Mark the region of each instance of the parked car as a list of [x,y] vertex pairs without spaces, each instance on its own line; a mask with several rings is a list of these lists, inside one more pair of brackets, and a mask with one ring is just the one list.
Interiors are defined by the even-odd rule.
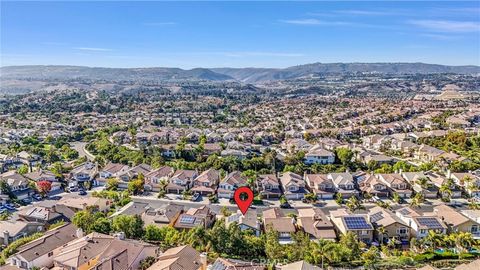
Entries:
[[194,193],[191,198],[190,200],[192,201],[196,201],[200,198],[200,194],[198,193]]
[[293,208],[292,207],[288,202],[286,203],[280,204],[280,208],[287,209]]
[[15,211],[16,210],[14,206],[13,208],[13,205],[5,204],[7,205],[2,206],[5,208],[10,211]]
[[78,194],[83,196],[88,194],[87,193],[86,191],[82,189],[83,190],[80,190]]
[[28,198],[24,198],[23,200],[22,198],[22,202],[26,204],[28,204],[32,202],[32,199]]
[[33,197],[32,198],[38,201],[42,200],[42,198],[39,194],[35,194],[31,196]]

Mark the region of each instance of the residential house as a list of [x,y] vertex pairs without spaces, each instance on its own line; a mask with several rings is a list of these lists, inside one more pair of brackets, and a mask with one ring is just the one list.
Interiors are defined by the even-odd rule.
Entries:
[[465,216],[457,210],[450,207],[444,204],[433,207],[433,213],[443,221],[448,227],[448,232],[467,232],[471,233],[476,239],[480,238],[480,223],[469,218]]
[[258,176],[256,184],[257,184],[257,189],[258,191],[262,197],[267,199],[272,198],[279,198],[282,194],[280,186],[279,180],[275,174],[264,174]]
[[355,188],[355,184],[353,178],[353,177],[350,173],[346,172],[347,173],[329,173],[327,177],[332,181],[335,187],[335,190],[337,194],[341,194],[344,199],[349,198],[353,196],[357,196],[359,193]]
[[76,212],[89,209],[94,209],[101,212],[108,212],[112,205],[112,200],[96,197],[84,196],[78,197],[64,197],[57,202],[55,207],[59,206],[63,206],[67,207],[73,211]]
[[336,237],[334,226],[325,214],[320,208],[305,208],[303,209],[298,209],[298,214],[297,221],[298,225],[303,231],[309,235],[312,240],[321,239],[330,240],[335,241]]
[[390,241],[399,241],[404,245],[408,244],[410,236],[410,229],[408,225],[396,215],[390,211],[386,209],[377,206],[368,210],[368,216],[369,220],[375,228],[374,237],[378,243],[386,244]]
[[248,155],[248,153],[244,151],[240,150],[232,149],[228,149],[221,151],[220,155],[223,157],[233,157],[241,160],[245,159]]
[[402,198],[410,198],[412,194],[412,192],[409,188],[409,184],[403,178],[400,174],[390,173],[392,174],[378,174],[378,178],[386,185],[388,186],[391,197],[395,193],[396,193]]
[[36,222],[29,222],[18,220],[12,221],[14,220],[6,220],[4,221],[0,221],[0,245],[6,246],[10,243],[20,238],[31,235],[31,234],[44,231],[44,224]]
[[220,181],[221,176],[219,171],[211,168],[203,172],[194,179],[193,184],[193,188],[190,190],[194,193],[198,193],[202,195],[210,195],[215,194],[218,185]]
[[120,176],[119,175],[123,174],[129,170],[131,168],[127,165],[126,165],[118,163],[113,163],[109,162],[99,173],[99,176],[97,180],[100,184],[105,184],[107,179],[112,178],[117,178]]
[[270,208],[270,209],[263,211],[263,222],[265,230],[269,230],[271,229],[279,233],[279,244],[285,244],[292,243],[291,234],[297,231],[296,223],[295,219],[287,216],[278,208]]
[[346,209],[340,208],[341,209],[334,210],[330,212],[330,219],[340,233],[345,234],[349,232],[356,234],[359,240],[367,244],[372,243],[373,239],[374,228],[372,224],[371,224],[367,215],[359,214],[352,214],[346,211]]
[[192,208],[188,209],[185,213],[180,214],[174,225],[175,228],[180,229],[192,229],[199,226],[206,228],[208,228],[212,225],[215,220],[215,213],[211,211],[209,207],[204,205],[198,208]]
[[445,153],[445,151],[436,148],[431,146],[425,145],[421,145],[418,149],[416,153],[414,155],[415,158],[425,162],[431,162],[437,160],[441,155]]
[[32,181],[37,182],[35,183],[42,181],[47,181],[51,183],[51,191],[55,191],[63,189],[62,188],[62,184],[58,180],[57,176],[52,172],[47,170],[40,169],[40,170],[32,172],[25,174],[25,177]]
[[[461,198],[462,194],[462,190],[457,186],[453,180],[454,179],[449,179],[446,177],[436,172],[432,171],[429,171],[424,173],[430,180],[439,190],[439,194],[442,198],[446,198],[448,197],[452,199]],[[448,187],[448,191],[446,191],[442,190],[442,186],[444,186],[445,185]]]
[[132,180],[138,177],[140,176],[138,175],[143,175],[144,177],[152,171],[152,169],[150,165],[146,164],[140,164],[136,166],[131,168],[124,172],[118,174],[118,181],[119,179],[118,188],[121,189],[127,189],[128,187],[128,183]]
[[193,182],[194,180],[198,175],[197,171],[195,170],[185,170],[181,169],[176,171],[175,172],[171,177],[168,184],[167,183],[166,189],[167,193],[173,193],[180,194],[187,190],[188,190],[193,186]]
[[305,188],[305,182],[303,179],[303,177],[297,174],[290,172],[284,172],[280,177],[280,183],[281,183],[284,194],[287,199],[298,200],[303,199],[304,195],[308,193],[306,189]]
[[159,168],[152,171],[145,175],[145,188],[146,190],[150,190],[155,192],[159,192],[162,187],[162,182],[168,183],[169,179],[173,175],[175,171],[172,167],[168,166],[163,166]]
[[427,175],[426,175],[422,172],[405,172],[401,174],[404,179],[410,184],[415,192],[423,194],[424,198],[431,199],[437,198],[439,190],[439,188],[432,183]]
[[267,269],[265,265],[266,264],[259,261],[257,263],[255,260],[251,261],[242,261],[240,260],[223,258],[219,257],[215,261],[211,266],[211,270],[265,270]]
[[304,163],[309,165],[314,164],[333,164],[335,161],[335,155],[334,153],[324,149],[320,148],[313,148],[306,153]]
[[[30,222],[38,222],[46,225],[49,224],[53,224],[59,221],[68,221],[70,217],[68,217],[56,210],[56,206],[43,206],[40,204],[28,207],[22,209],[17,212],[19,219]],[[41,202],[44,203],[46,202]]]
[[147,270],[195,270],[206,269],[207,263],[205,254],[203,257],[200,253],[190,246],[186,245],[169,249],[162,253],[158,258],[157,262],[150,266]]
[[422,238],[428,235],[428,231],[435,231],[436,233],[440,233],[445,234],[447,231],[447,227],[439,217],[433,216],[425,216],[409,207],[405,207],[396,211],[395,214],[411,228],[411,235],[417,238]]
[[232,199],[235,191],[238,187],[245,186],[249,185],[248,184],[247,177],[246,177],[239,171],[234,171],[225,176],[222,180],[219,185],[217,192],[219,198],[225,198]]
[[184,206],[171,203],[164,204],[158,208],[152,208],[148,205],[143,207],[144,212],[140,211],[138,214],[144,222],[144,226],[153,225],[158,226],[156,227],[173,226],[178,218],[183,212]]
[[260,227],[260,222],[258,221],[257,212],[254,210],[250,210],[245,213],[245,216],[239,209],[237,212],[230,215],[230,216],[226,217],[226,221],[225,224],[228,228],[228,226],[233,223],[237,223],[240,229],[240,230],[244,231],[247,230],[251,230],[257,237],[258,235],[259,237],[261,228]]
[[83,186],[85,182],[89,182],[94,180],[96,176],[98,171],[97,164],[92,163],[90,162],[86,162],[75,167],[70,171],[70,175],[69,179],[76,185],[81,186]]
[[[23,199],[28,197],[34,192],[29,188],[28,183],[28,179],[15,171],[9,171],[2,174],[0,174],[0,181],[2,181],[6,183],[10,186],[11,190],[15,196],[19,199]],[[8,194],[3,194],[6,195],[10,195]]]
[[475,175],[472,173],[448,173],[455,183],[456,184],[464,189],[467,194],[472,197],[480,197],[480,177]]
[[386,198],[389,194],[389,190],[386,184],[379,179],[377,175],[373,174],[367,174],[364,180],[359,183],[359,187],[360,191],[364,194],[367,194],[381,198]]
[[336,191],[333,181],[325,174],[304,174],[305,182],[306,182],[308,186],[313,192],[319,200],[327,199],[331,199],[333,198]]
[[134,240],[127,240],[123,239],[123,234],[119,234],[118,237],[103,234],[94,232],[85,236],[80,237],[69,242],[58,248],[58,252],[54,254],[53,259],[55,268],[64,269],[100,269],[104,270],[125,269],[138,269],[142,260],[148,257],[156,257],[158,252],[158,246]]
[[42,268],[44,267],[49,268],[53,267],[53,259],[55,255],[59,253],[59,248],[78,237],[81,237],[76,227],[72,224],[67,224],[46,232],[43,236],[17,248],[17,252],[8,258],[7,263],[10,265],[16,266],[23,269],[31,269],[34,267]]

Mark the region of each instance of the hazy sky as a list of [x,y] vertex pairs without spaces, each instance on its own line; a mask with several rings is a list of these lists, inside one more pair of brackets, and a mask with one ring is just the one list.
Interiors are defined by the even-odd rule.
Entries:
[[1,0],[1,65],[46,64],[55,64],[118,67],[133,67],[162,66],[188,68],[197,67],[282,67],[315,62],[420,62],[457,65],[473,64],[480,65],[480,1],[462,2],[412,1],[366,2],[187,2],[7,2]]

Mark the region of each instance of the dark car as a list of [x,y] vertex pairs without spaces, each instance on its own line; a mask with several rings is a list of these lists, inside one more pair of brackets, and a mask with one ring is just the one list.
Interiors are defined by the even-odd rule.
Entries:
[[42,200],[42,198],[39,194],[35,194],[31,196],[33,197],[32,198],[38,201]]
[[78,194],[83,196],[88,194],[87,193],[86,191],[82,189],[82,190],[79,191]]
[[286,209],[290,209],[293,207],[288,203],[282,203],[284,204],[280,204],[280,208]]
[[32,202],[33,201],[29,198],[26,198],[22,199],[22,202],[26,204],[28,204]]
[[200,198],[200,194],[198,193],[194,193],[190,200],[192,201],[196,201]]

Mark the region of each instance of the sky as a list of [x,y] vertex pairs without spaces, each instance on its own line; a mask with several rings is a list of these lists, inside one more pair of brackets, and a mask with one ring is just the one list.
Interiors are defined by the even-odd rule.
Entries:
[[157,2],[111,1],[81,2],[7,1],[1,0],[0,66],[49,64],[112,67],[178,67],[188,69],[198,67],[274,67],[279,68],[315,62],[329,63],[336,62],[419,62],[452,65],[480,65],[480,1],[461,2],[457,1],[392,1],[350,2],[344,1],[296,2]]

